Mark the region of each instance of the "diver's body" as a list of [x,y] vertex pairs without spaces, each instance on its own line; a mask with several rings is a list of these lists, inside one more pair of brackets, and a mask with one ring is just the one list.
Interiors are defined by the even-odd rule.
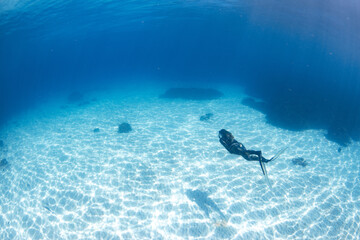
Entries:
[[239,155],[249,161],[259,161],[261,158],[261,162],[268,162],[272,160],[273,159],[267,159],[263,157],[261,151],[249,150],[247,150],[243,144],[237,141],[231,133],[224,129],[219,130],[219,140],[222,145],[227,149],[229,153]]

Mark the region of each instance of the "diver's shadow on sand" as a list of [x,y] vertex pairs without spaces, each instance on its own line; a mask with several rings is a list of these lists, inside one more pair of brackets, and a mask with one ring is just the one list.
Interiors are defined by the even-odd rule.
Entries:
[[223,220],[227,221],[227,219],[223,213],[221,211],[215,202],[211,199],[207,193],[199,190],[187,190],[186,193],[187,197],[192,201],[196,203],[200,209],[204,212],[207,217],[210,218],[210,215],[212,211],[216,212],[220,216],[221,220]]

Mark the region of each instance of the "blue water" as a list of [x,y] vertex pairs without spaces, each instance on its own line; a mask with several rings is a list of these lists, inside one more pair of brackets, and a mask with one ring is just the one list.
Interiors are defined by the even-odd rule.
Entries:
[[[214,114],[214,125],[207,125],[207,130],[215,132],[225,127],[240,134],[255,133],[252,143],[261,149],[266,147],[255,143],[270,141],[272,135],[276,140],[272,144],[288,144],[301,148],[290,153],[301,153],[314,161],[319,158],[325,161],[337,159],[325,166],[316,165],[319,174],[325,169],[331,171],[348,161],[353,170],[337,171],[339,179],[350,179],[345,184],[350,193],[338,193],[336,199],[342,200],[344,195],[353,196],[351,206],[339,214],[345,219],[340,225],[345,226],[345,222],[358,229],[359,212],[349,213],[359,205],[358,182],[358,157],[351,154],[357,152],[360,136],[360,5],[356,0],[345,1],[331,0],[325,2],[309,0],[299,1],[215,1],[182,1],[178,0],[136,1],[131,0],[115,1],[33,1],[3,0],[0,5],[0,141],[1,158],[7,156],[7,161],[12,167],[21,160],[24,129],[37,129],[41,126],[56,131],[76,131],[76,127],[69,129],[59,123],[58,128],[51,125],[51,121],[66,121],[60,117],[69,114],[72,118],[97,124],[80,128],[99,128],[110,142],[111,124],[105,119],[86,120],[86,116],[96,116],[96,112],[104,112],[104,116],[111,120],[111,112],[124,113],[113,106],[116,98],[107,98],[106,92],[117,88],[125,100],[127,88],[129,96],[148,102],[137,103],[120,101],[120,106],[127,115],[112,119],[115,126],[122,121],[134,121],[135,127],[141,128],[140,119],[155,132],[166,134],[164,126],[179,132],[181,147],[194,146],[184,140],[189,136],[188,131],[175,127],[177,121],[187,123],[188,118],[175,114],[169,124],[163,119],[172,113],[171,108],[161,107],[157,97],[172,87],[185,87],[216,88],[223,92],[226,103],[220,102],[183,105],[175,100],[174,106],[189,108],[187,117],[198,120],[199,116],[209,113]],[[213,235],[209,226],[194,230],[184,229],[173,235],[173,231],[158,231],[161,237],[197,238],[216,237],[233,238],[251,236],[256,238],[287,237],[311,238],[317,236],[326,239],[331,236],[344,237],[347,228],[343,227],[330,234],[329,225],[323,226],[327,218],[321,220],[314,236],[296,224],[296,236],[278,227],[261,233],[256,232],[256,223],[250,221],[249,225],[241,225],[241,220],[249,220],[238,216],[230,232],[224,233],[217,229]],[[236,204],[223,199],[219,202],[210,194],[219,191],[201,188],[192,182],[182,195],[186,197],[186,191],[202,193],[216,210],[228,216]],[[73,117],[74,107],[65,100],[72,92],[81,92],[86,98],[78,106],[83,116]],[[145,121],[154,117],[147,112],[147,108],[159,112],[158,121],[166,125],[155,126]],[[158,135],[155,150],[165,151],[168,138],[164,138],[163,146]],[[300,176],[296,175],[292,183],[303,190],[299,193],[305,193]],[[50,151],[43,155],[34,151],[30,156],[58,156]],[[323,176],[319,185],[326,185],[333,180]],[[292,169],[278,163],[277,170],[282,171]],[[286,183],[279,184],[278,195],[286,188]],[[338,211],[335,207],[321,207],[325,211]],[[19,239],[35,235],[9,235]],[[193,174],[208,174],[201,168]],[[349,237],[359,238],[359,229]],[[252,121],[250,116],[259,121],[259,127]],[[252,229],[242,235],[243,230],[246,226]],[[346,153],[347,159],[340,158],[338,154]],[[215,174],[214,167],[210,165],[208,171]],[[88,231],[83,237],[95,237]],[[65,230],[63,238],[72,238]],[[55,145],[51,147],[56,152],[57,143],[49,140]],[[144,238],[157,238],[149,233]],[[187,149],[188,157],[192,156],[192,150]],[[315,190],[314,194],[320,199],[321,194]],[[67,155],[76,154],[62,149]],[[176,142],[176,134],[169,139]],[[145,165],[151,169],[150,159]],[[46,151],[38,145],[37,151]],[[250,126],[240,125],[243,120]],[[231,111],[244,115],[231,115]],[[272,234],[276,228],[280,235]],[[83,110],[88,105],[92,111]],[[166,108],[167,115],[160,112]],[[129,237],[140,237],[141,233]],[[234,119],[220,119],[230,116]],[[54,117],[46,115],[54,112]],[[161,170],[157,164],[154,169]],[[248,198],[256,196],[253,192]],[[156,170],[150,177],[157,175]],[[112,234],[118,236],[115,229]],[[166,157],[157,158],[165,161]]]
[[[90,4],[79,1],[62,2],[50,1],[21,2],[16,0],[1,2],[0,42],[1,120],[6,120],[13,114],[27,108],[37,101],[42,101],[61,91],[80,90],[103,87],[113,84],[127,84],[126,77],[144,77],[145,81],[158,78],[165,82],[194,83],[205,85],[210,82],[228,82],[246,87],[250,95],[259,97],[268,103],[266,112],[270,122],[278,126],[294,130],[317,128],[330,130],[330,139],[344,145],[360,138],[359,80],[360,49],[359,44],[359,4],[355,1],[344,3],[333,1],[326,3],[307,1],[292,3],[275,1],[264,3],[225,1],[158,1],[154,2],[142,1],[95,1]],[[282,116],[284,111],[288,112],[288,116]]]

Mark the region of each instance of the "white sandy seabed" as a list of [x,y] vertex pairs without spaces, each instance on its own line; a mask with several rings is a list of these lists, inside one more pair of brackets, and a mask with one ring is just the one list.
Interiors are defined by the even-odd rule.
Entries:
[[[1,150],[1,158],[7,158],[8,164],[0,168],[0,239],[358,239],[360,235],[360,186],[359,182],[360,144],[354,143],[338,152],[338,145],[325,139],[323,131],[313,130],[293,132],[277,128],[267,124],[263,114],[241,104],[242,94],[229,91],[220,99],[209,101],[162,100],[158,96],[164,89],[148,90],[143,92],[117,91],[87,94],[87,98],[96,100],[82,106],[66,104],[66,98],[41,106],[8,123],[0,132],[0,139],[4,140],[5,145]],[[217,132],[223,128],[228,130],[249,149],[262,150],[264,156],[268,158],[284,147],[289,147],[276,161],[266,164],[272,189],[266,184],[258,162],[249,162],[235,155],[229,154],[218,141]],[[117,134],[117,125],[123,122],[129,122],[134,130],[129,133]],[[294,165],[291,160],[295,157],[303,157],[309,164],[305,167]],[[215,114],[208,122],[200,121],[199,116],[210,112]],[[99,128],[100,132],[94,133],[93,128]],[[191,198],[189,191],[196,197]]]

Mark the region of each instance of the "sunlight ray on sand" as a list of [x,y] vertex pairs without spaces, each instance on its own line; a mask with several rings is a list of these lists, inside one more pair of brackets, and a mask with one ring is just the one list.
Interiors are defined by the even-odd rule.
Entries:
[[[0,172],[0,239],[12,239],[109,238],[116,239],[217,239],[221,238],[246,239],[280,239],[299,238],[354,239],[359,236],[360,202],[359,173],[359,143],[354,143],[339,153],[337,145],[326,140],[322,132],[312,130],[300,132],[292,132],[276,128],[266,123],[264,115],[241,104],[243,96],[224,89],[225,97],[210,101],[192,101],[159,99],[160,89],[151,89],[146,92],[120,92],[92,93],[98,100],[84,106],[70,106],[61,109],[61,100],[39,108],[9,123],[0,133],[7,148],[6,156],[9,166]],[[228,153],[218,141],[217,132],[223,128],[231,130],[239,141],[252,148],[262,150],[264,156],[269,158],[286,145],[290,147],[275,161],[267,164],[268,176],[272,184],[272,191],[266,184],[257,162],[250,162]],[[198,204],[187,197],[186,193],[189,189],[193,191],[198,190],[206,194],[213,207],[208,210],[208,217]],[[125,121],[131,123],[132,131],[126,134],[117,133],[118,124]],[[305,167],[294,165],[291,160],[295,157],[303,157],[309,164]],[[200,121],[198,117],[209,112],[214,114],[208,122]],[[218,213],[210,209],[218,209],[227,218],[227,224],[222,224]],[[99,128],[99,132],[94,133],[93,128]]]

